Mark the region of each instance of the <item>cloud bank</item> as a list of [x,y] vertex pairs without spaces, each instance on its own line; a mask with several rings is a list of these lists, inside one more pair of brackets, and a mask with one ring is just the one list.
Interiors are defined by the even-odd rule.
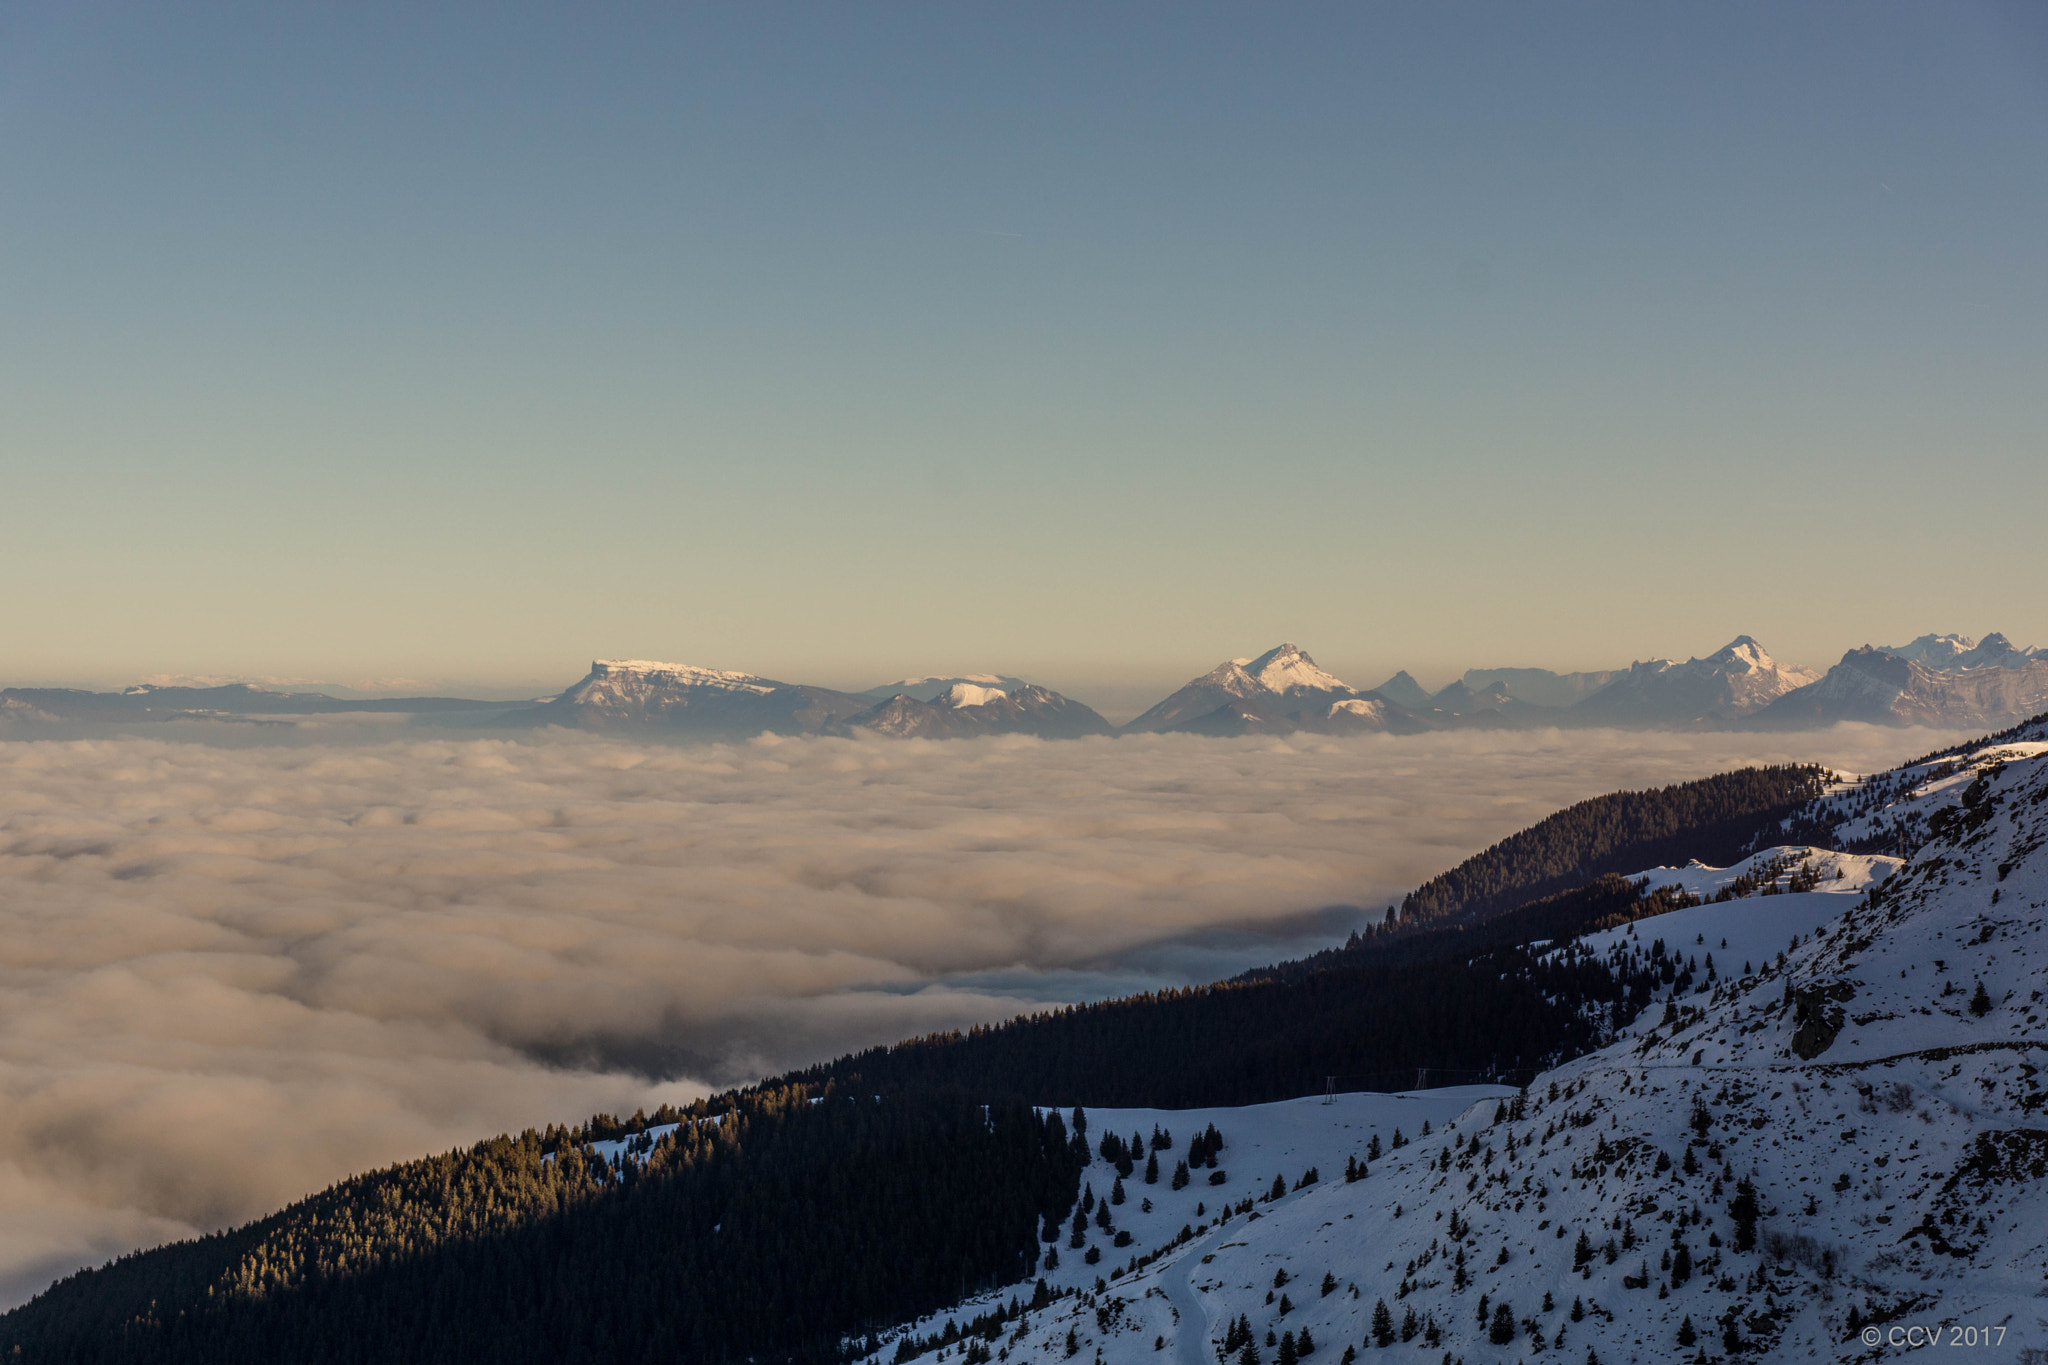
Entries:
[[1015,738],[940,743],[812,739],[677,749],[579,736],[235,747],[145,739],[0,744],[0,1306],[13,1304],[79,1263],[256,1215],[351,1172],[529,1124],[651,1105],[876,1042],[1142,986],[1204,979],[1325,944],[1417,882],[1565,803],[1611,789],[1674,781],[1751,761],[1810,758],[1867,771],[1942,741],[1930,733],[1850,728],[1809,736],[1676,736],[1587,732],[1222,740],[1169,736],[1049,743]]

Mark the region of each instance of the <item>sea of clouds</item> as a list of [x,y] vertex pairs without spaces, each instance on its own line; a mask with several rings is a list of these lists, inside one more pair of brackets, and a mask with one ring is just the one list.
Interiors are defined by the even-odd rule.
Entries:
[[0,743],[0,1308],[21,1301],[61,1273],[121,1251],[254,1217],[349,1173],[504,1131],[674,1100],[877,1042],[1152,985],[1203,980],[1324,946],[1425,878],[1566,803],[1608,790],[1680,780],[1744,763],[1809,758],[1864,772],[1936,746],[1945,735],[1843,727],[1805,736],[1682,736],[1586,732],[1222,740],[1168,736],[1079,741],[772,740],[691,748],[570,735],[512,740],[418,738],[233,746],[152,737]]

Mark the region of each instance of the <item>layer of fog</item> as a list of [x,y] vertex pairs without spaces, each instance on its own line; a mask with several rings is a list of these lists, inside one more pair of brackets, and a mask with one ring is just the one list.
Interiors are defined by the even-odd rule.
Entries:
[[1418,881],[1573,799],[1759,761],[1807,757],[1867,771],[1938,743],[1936,735],[1847,728],[1813,736],[1671,736],[1589,732],[1279,741],[1144,737],[1099,742],[772,740],[690,749],[571,737],[238,747],[141,738],[0,744],[0,1305],[15,1303],[59,1273],[125,1249],[258,1215],[347,1173],[509,1129],[653,1104],[881,1041],[1141,986],[1204,979],[1323,945]]

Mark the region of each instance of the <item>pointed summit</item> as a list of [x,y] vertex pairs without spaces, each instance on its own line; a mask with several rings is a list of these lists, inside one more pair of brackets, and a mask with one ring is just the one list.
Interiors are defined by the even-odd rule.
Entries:
[[1402,707],[1410,709],[1420,709],[1428,707],[1430,695],[1406,670],[1402,670],[1372,690],[1376,694]]
[[1740,635],[1715,653],[1681,662],[1665,659],[1638,662],[1627,672],[1571,708],[1575,722],[1634,727],[1716,728],[1763,709],[1785,694],[1819,680],[1816,671],[1777,663],[1753,637]]
[[1125,726],[1131,732],[1181,732],[1226,735],[1260,733],[1381,731],[1401,714],[1382,697],[1365,694],[1320,668],[1300,647],[1288,641],[1256,657],[1229,660],[1190,683]]

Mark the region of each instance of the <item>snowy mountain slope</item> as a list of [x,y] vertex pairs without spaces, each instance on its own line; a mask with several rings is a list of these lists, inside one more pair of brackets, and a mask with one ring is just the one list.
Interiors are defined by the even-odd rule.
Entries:
[[1942,671],[1967,671],[1982,667],[2023,667],[2027,662],[2048,656],[2040,649],[2020,649],[2001,633],[1993,632],[1979,641],[1960,634],[1926,634],[1905,645],[1880,647],[1883,652]]
[[527,714],[533,723],[588,728],[653,728],[696,736],[743,737],[761,733],[814,733],[872,706],[867,698],[806,685],[786,683],[754,675],[682,664],[637,660],[597,660],[584,678]]
[[1336,733],[1374,732],[1423,728],[1404,711],[1381,696],[1361,692],[1318,667],[1307,653],[1291,643],[1284,643],[1258,657],[1230,660],[1191,682],[1123,727],[1130,732],[1175,732],[1220,735],[1291,732],[1301,730]]
[[1995,729],[2048,710],[2048,660],[2031,657],[2020,662],[1945,671],[1899,653],[1867,646],[1849,652],[1820,680],[1790,692],[1743,721],[1745,727],[1763,729],[1804,729],[1851,721],[1889,725]]
[[838,733],[868,732],[904,738],[950,738],[1017,733],[1052,739],[1114,734],[1114,728],[1091,708],[1051,690],[1014,679],[1003,679],[1007,687],[950,679],[947,686],[923,700],[907,693],[893,696],[831,728]]
[[959,698],[961,687],[1000,694],[1030,686],[1024,679],[1005,675],[980,673],[950,676],[930,676],[902,679],[863,690],[856,694],[879,702],[890,700],[898,696],[908,696],[920,702],[932,702],[948,697]]
[[1714,654],[1680,663],[1669,660],[1642,661],[1571,707],[1570,716],[1575,723],[1640,727],[1724,725],[1766,707],[1788,692],[1815,682],[1819,676],[1815,671],[1778,663],[1751,636],[1739,636]]
[[[1177,1247],[1135,1240],[1119,1266],[1105,1251],[1099,1283],[1001,1323],[993,1342],[950,1349],[971,1359],[1143,1361],[1290,1360],[1306,1328],[1318,1353],[1409,1361],[1528,1359],[1562,1350],[1561,1360],[1873,1359],[1901,1353],[1910,1327],[2011,1360],[2048,1342],[2048,915],[2048,756],[2008,744],[1966,755],[1941,777],[1943,797],[1914,787],[1907,800],[1935,803],[1916,854],[1885,878],[1887,860],[1809,857],[1817,889],[1742,897],[1657,917],[1564,951],[1654,953],[1674,965],[1665,1003],[1638,1016],[1608,1047],[1555,1069],[1504,1106],[1482,1102],[1397,1151],[1386,1145],[1362,1181],[1345,1183],[1335,1152],[1357,1157],[1357,1128],[1324,1130],[1320,1182],[1277,1199],[1194,1221]],[[1771,885],[1789,884],[1793,865],[1774,849],[1742,869],[1663,869],[1714,893],[1774,868]],[[1226,1136],[1257,1126],[1248,1113],[1213,1119]],[[1297,1130],[1290,1152],[1313,1161],[1314,1141]],[[1230,1325],[1249,1323],[1250,1350]]]

